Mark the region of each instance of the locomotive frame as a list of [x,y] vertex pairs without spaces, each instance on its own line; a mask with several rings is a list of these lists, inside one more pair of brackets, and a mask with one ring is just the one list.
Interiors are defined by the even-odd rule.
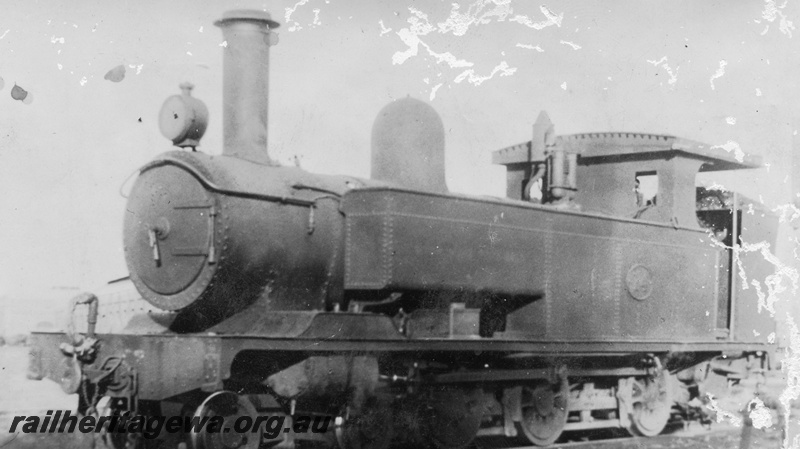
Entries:
[[[507,199],[449,194],[443,181],[443,128],[435,110],[414,99],[398,100],[380,112],[373,133],[373,180],[317,175],[274,165],[266,153],[266,76],[253,67],[268,57],[271,17],[259,11],[231,11],[217,23],[225,33],[225,148],[221,157],[183,151],[164,154],[142,168],[129,204],[136,213],[126,224],[126,252],[133,282],[153,308],[134,315],[118,330],[94,332],[103,300],[89,294],[74,301],[90,306],[85,334],[35,332],[31,338],[31,377],[55,379],[68,392],[81,392],[81,412],[96,413],[100,396],[108,396],[111,411],[169,415],[218,414],[228,420],[255,410],[292,416],[302,413],[337,415],[336,431],[322,436],[288,432],[276,443],[282,447],[316,443],[363,449],[427,442],[441,448],[461,448],[480,435],[502,435],[546,447],[566,431],[618,427],[646,437],[661,433],[675,406],[687,410],[697,387],[696,366],[718,357],[745,358],[758,370],[768,363],[770,319],[757,313],[757,301],[735,281],[737,268],[761,274],[770,268],[756,257],[735,252],[697,222],[694,177],[698,171],[753,168],[759,161],[714,153],[702,144],[670,136],[622,133],[557,136],[545,113],[535,122],[531,141],[495,152],[493,161],[508,167]],[[720,207],[715,226],[730,234],[728,246],[752,238],[773,238],[774,219],[740,215],[735,202],[731,210]],[[162,446],[190,444],[195,448],[259,447],[261,439],[203,434],[159,437]],[[658,173],[658,199],[642,205],[632,187],[636,176]],[[104,441],[113,448],[144,444],[140,438],[108,434]],[[540,202],[532,202],[531,188],[541,179]],[[197,135],[180,135],[174,143],[196,143]]]

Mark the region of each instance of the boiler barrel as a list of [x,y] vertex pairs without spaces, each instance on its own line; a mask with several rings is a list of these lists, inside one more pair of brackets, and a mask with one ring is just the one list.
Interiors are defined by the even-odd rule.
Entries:
[[343,218],[338,209],[338,198],[347,188],[348,178],[312,176],[298,169],[265,166],[229,157],[215,157],[197,153],[171,152],[144,167],[129,196],[124,227],[124,241],[126,258],[132,280],[145,299],[161,309],[189,311],[206,324],[217,322],[241,310],[259,298],[271,309],[290,310],[323,309],[341,296],[341,262]]

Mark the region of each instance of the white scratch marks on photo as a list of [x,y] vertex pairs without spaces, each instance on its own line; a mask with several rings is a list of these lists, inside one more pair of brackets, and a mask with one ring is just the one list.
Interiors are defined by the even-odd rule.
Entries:
[[7,29],[2,35],[1,37],[0,35],[0,40],[2,40],[10,31],[10,29]]
[[[461,36],[465,35],[470,26],[488,24],[495,18],[497,22],[502,22],[513,13],[510,0],[478,0],[468,6],[466,13],[462,13],[459,3],[453,3],[449,17],[444,21],[437,24],[439,32],[443,34],[451,32],[456,36]],[[508,20],[539,30],[554,25],[560,27],[563,19],[563,13],[557,15],[545,6],[540,6],[540,10],[546,18],[542,21],[535,22],[526,15],[516,15]],[[486,8],[491,4],[491,9]]]
[[307,4],[309,0],[300,0],[292,7],[285,7],[285,13],[284,17],[287,24],[291,22],[292,24],[288,29],[289,32],[293,32],[302,29],[299,23],[291,19],[292,14],[301,6]]
[[730,116],[726,118],[726,123],[730,125],[735,125],[737,120],[736,117]]
[[221,47],[227,47],[227,42],[226,40],[224,41],[218,45]]
[[410,7],[411,12],[417,17],[411,17],[407,20],[411,27],[402,29],[396,33],[409,48],[402,52],[398,51],[392,56],[393,65],[397,65],[402,64],[411,57],[418,55],[420,45],[426,48],[429,55],[435,58],[437,63],[447,63],[450,68],[455,68],[472,67],[474,64],[468,61],[459,59],[449,52],[442,53],[438,53],[434,51],[425,43],[421,40],[419,36],[424,36],[434,31],[434,27],[429,23],[427,15],[420,11]]
[[420,36],[424,36],[434,31],[434,27],[430,24],[426,14],[416,8],[410,7],[409,9],[413,16],[408,18],[409,27],[400,29],[396,34],[409,48],[404,51],[398,51],[392,56],[393,65],[403,64],[408,59],[418,54],[418,48],[421,42]]
[[[755,289],[756,294],[758,301],[758,312],[761,313],[762,309],[770,310],[767,306],[767,296],[762,292],[761,284],[758,280],[754,279],[750,283]],[[774,316],[774,309],[773,307],[772,312]]]
[[710,185],[710,186],[706,187],[711,190],[722,190],[727,191],[728,189],[723,185],[716,182],[715,182]]
[[[445,21],[437,24],[439,32],[443,34],[451,32],[456,36],[461,36],[465,35],[471,25],[489,24],[494,16],[499,21],[503,21],[512,11],[510,6],[510,2],[506,1],[479,0],[469,5],[465,13],[460,12],[461,6],[457,3],[453,3],[451,8],[450,15]],[[493,4],[493,8],[486,11],[485,10],[489,4]]]
[[140,74],[143,68],[144,64],[137,64],[139,65],[133,64],[129,64],[128,67],[132,69],[136,69],[136,75]]
[[381,28],[380,36],[382,36],[392,31],[392,28],[388,28],[384,25],[383,20],[379,20],[379,24]]
[[780,205],[772,209],[772,212],[778,214],[779,222],[783,223],[788,222],[790,223],[795,220],[800,218],[800,210],[794,204],[788,203],[786,204]]
[[469,69],[463,72],[455,78],[454,82],[459,83],[466,79],[470,83],[477,86],[490,79],[496,74],[500,72],[500,76],[510,76],[516,72],[517,68],[510,68],[506,61],[502,61],[498,66],[496,66],[488,76],[482,76],[476,75],[473,69]]
[[[790,38],[792,37],[792,32],[795,28],[793,24],[782,11],[787,5],[788,1],[786,1],[779,6],[776,6],[775,0],[765,0],[764,10],[762,12],[762,18],[771,23],[775,21],[780,16],[779,30]],[[761,34],[764,35],[770,29],[768,24]]]
[[58,38],[54,35],[52,36],[51,37],[51,43],[55,44],[57,43],[64,44],[65,42],[65,38],[63,37]]
[[321,20],[320,22],[319,16],[321,9],[317,8],[316,8],[311,11],[314,13],[314,17],[311,25],[318,26],[322,25]]
[[667,62],[668,58],[665,56],[658,61],[652,60],[647,60],[647,62],[655,66],[659,66],[666,71],[669,77],[668,84],[674,89],[675,85],[677,81],[677,77],[680,67],[679,65],[674,71]]
[[581,46],[569,41],[561,40],[560,43],[566,45],[567,45],[573,48],[573,50],[578,50],[582,48]]
[[716,145],[709,147],[712,149],[723,149],[729,153],[733,152],[735,157],[737,161],[742,162],[745,155],[739,144],[737,142],[729,140],[724,144],[720,145]]
[[719,66],[715,73],[711,76],[710,80],[711,90],[715,90],[714,80],[719,78],[723,76],[725,73],[725,68],[727,65],[727,61],[725,60],[720,60],[719,62]]
[[[464,12],[459,4],[453,4],[448,17],[443,21],[433,24],[425,13],[414,7],[407,8],[412,15],[406,20],[409,26],[401,29],[395,33],[408,48],[394,53],[391,59],[394,65],[402,64],[412,57],[419,55],[419,47],[424,46],[429,55],[435,58],[437,64],[445,63],[451,68],[473,67],[474,63],[459,58],[449,52],[437,53],[420,38],[432,33],[447,34],[451,33],[455,36],[464,36],[471,26],[506,21],[517,22],[532,28],[539,29],[553,25],[560,26],[563,19],[563,14],[555,14],[544,5],[539,8],[545,16],[545,21],[535,22],[523,15],[516,15],[508,19],[512,15],[511,2],[507,0],[479,0],[470,4]],[[515,73],[516,68],[510,68],[506,61],[501,61],[488,76],[479,76],[471,69],[462,72],[453,80],[458,83],[466,79],[472,84],[478,85],[498,73],[503,77]],[[381,36],[392,30],[387,28],[381,20]],[[540,47],[521,47],[542,51]]]
[[[787,386],[780,395],[779,400],[783,406],[785,421],[787,424],[790,420],[792,403],[800,398],[800,331],[790,313],[787,313],[787,318],[786,323],[789,330],[789,345],[786,349],[786,354],[782,364],[782,369],[786,376]],[[784,447],[790,447],[788,431],[784,443]]]
[[760,97],[762,96],[762,92],[760,88],[756,88],[755,91],[756,96]]
[[63,65],[59,63],[57,63],[57,66],[59,70],[62,70],[63,69]]
[[534,46],[529,44],[516,43],[516,47],[521,48],[533,50],[535,50],[538,52],[544,52],[544,50],[538,45]]
[[429,100],[429,101],[433,101],[435,99],[436,93],[438,90],[443,84],[444,83],[439,83],[431,89]]
[[546,20],[538,22],[534,22],[526,16],[522,15],[517,15],[509,21],[520,23],[536,30],[540,30],[549,26],[555,25],[560,28],[562,23],[564,14],[562,13],[557,15],[554,13],[544,5],[540,6],[540,11],[546,16]]
[[[770,250],[770,246],[769,242],[763,241],[758,243],[752,243],[742,242],[740,245],[733,247],[734,259],[739,269],[739,273],[741,280],[741,287],[744,291],[749,289],[747,279],[740,254],[742,253],[759,252],[765,261],[771,264],[775,267],[773,273],[764,278],[764,284],[767,288],[766,296],[761,289],[761,283],[757,280],[753,279],[750,283],[755,289],[758,300],[758,309],[759,313],[763,309],[767,311],[774,317],[776,312],[774,306],[778,299],[778,295],[788,290],[783,284],[783,279],[786,278],[791,282],[791,295],[796,294],[798,287],[798,279],[800,276],[797,270],[781,262]],[[749,208],[752,210],[752,203]]]
[[567,84],[568,83],[564,82],[559,86],[564,90],[567,90]]
[[749,414],[753,427],[757,429],[765,428],[770,428],[772,425],[772,419],[770,410],[767,408],[762,400],[757,397],[748,403],[748,408],[751,410]]
[[737,427],[741,427],[742,423],[742,419],[736,416],[736,414],[721,409],[713,395],[710,393],[706,393],[709,404],[705,406],[716,413],[716,422],[719,423],[723,422],[725,419],[729,420],[732,425]]
[[88,81],[86,77],[87,76],[83,76],[80,81],[80,84],[83,88]]
[[454,55],[448,52],[442,53],[437,53],[431,50],[429,46],[423,42],[420,43],[423,45],[431,56],[435,58],[437,63],[447,63],[450,68],[472,67],[474,64],[471,62],[464,60],[457,59]]

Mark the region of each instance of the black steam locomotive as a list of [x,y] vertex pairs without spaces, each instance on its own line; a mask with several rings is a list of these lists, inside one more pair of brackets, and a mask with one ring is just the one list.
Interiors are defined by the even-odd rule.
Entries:
[[[337,444],[346,448],[385,448],[392,444],[462,448],[481,435],[505,436],[545,447],[566,431],[616,427],[644,436],[659,435],[673,413],[688,410],[698,382],[694,366],[721,356],[765,363],[773,321],[758,311],[757,291],[738,281],[744,271],[751,279],[771,273],[760,256],[733,250],[740,241],[774,241],[776,221],[768,215],[744,214],[724,195],[694,188],[697,172],[757,167],[753,158],[737,159],[696,142],[669,136],[632,133],[600,133],[557,136],[545,113],[533,126],[532,141],[494,152],[494,162],[507,166],[507,199],[449,194],[444,181],[444,128],[434,109],[411,98],[397,100],[380,111],[372,132],[372,179],[313,175],[298,168],[277,166],[266,153],[268,52],[273,21],[261,11],[230,11],[217,24],[225,33],[224,148],[221,157],[183,149],[166,153],[142,167],[128,200],[123,236],[131,281],[151,307],[131,315],[117,331],[94,332],[104,302],[88,294],[74,301],[89,306],[87,332],[35,333],[32,337],[31,376],[57,380],[68,393],[80,393],[80,411],[169,416],[221,416],[227,424],[238,417],[265,414],[335,416],[335,430],[324,434],[285,432],[268,441],[259,434],[197,432],[185,435],[165,434],[153,440],[166,447],[222,448]],[[206,109],[187,92],[168,101],[162,114],[162,129],[179,147],[195,147],[205,128]],[[122,448],[146,442],[136,435],[107,434],[106,444]]]

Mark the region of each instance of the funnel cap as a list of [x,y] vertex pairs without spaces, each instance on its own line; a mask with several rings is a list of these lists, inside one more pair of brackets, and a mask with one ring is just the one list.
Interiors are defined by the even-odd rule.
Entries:
[[231,10],[224,12],[222,18],[213,23],[216,26],[221,26],[228,22],[239,21],[244,21],[265,22],[270,29],[277,28],[280,24],[272,19],[270,13],[261,10],[243,9],[238,9],[234,10]]

